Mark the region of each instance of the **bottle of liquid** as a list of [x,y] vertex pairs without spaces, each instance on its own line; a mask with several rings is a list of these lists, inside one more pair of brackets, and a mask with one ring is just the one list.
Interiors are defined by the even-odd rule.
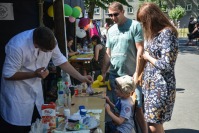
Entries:
[[57,82],[57,95],[59,95],[59,91],[64,91],[64,86],[63,82],[61,78],[59,78]]
[[87,46],[88,42],[86,40],[83,46],[83,51],[86,52],[88,51],[88,47]]
[[70,86],[68,82],[65,82],[65,90],[66,94],[65,99],[65,107],[69,109],[70,109],[71,105],[71,92],[69,88],[69,86]]
[[60,106],[64,106],[65,99],[64,92],[62,91],[57,92],[59,93],[58,96],[58,105]]

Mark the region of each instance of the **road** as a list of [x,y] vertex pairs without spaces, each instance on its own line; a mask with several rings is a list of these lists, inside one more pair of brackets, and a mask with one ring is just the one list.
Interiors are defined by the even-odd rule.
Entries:
[[199,51],[197,46],[187,46],[181,45],[179,50],[179,54],[177,60],[175,69],[176,75],[177,86],[176,100],[172,117],[171,121],[164,123],[165,133],[199,133]]

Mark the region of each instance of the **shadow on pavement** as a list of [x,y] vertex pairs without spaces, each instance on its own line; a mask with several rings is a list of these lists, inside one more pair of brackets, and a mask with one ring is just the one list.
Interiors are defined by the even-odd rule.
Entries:
[[179,53],[183,54],[187,54],[186,53],[199,55],[199,48],[198,50],[199,47],[197,46],[180,46],[179,49]]
[[184,90],[186,89],[180,88],[176,88],[176,91],[180,93],[184,93]]
[[187,129],[173,129],[169,130],[165,130],[165,133],[199,133],[199,130]]

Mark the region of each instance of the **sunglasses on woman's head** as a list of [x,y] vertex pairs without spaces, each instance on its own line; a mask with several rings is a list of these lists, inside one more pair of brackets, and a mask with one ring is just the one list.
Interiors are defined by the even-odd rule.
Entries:
[[116,17],[120,14],[118,13],[114,13],[112,14],[108,14],[109,17],[114,17],[112,16]]

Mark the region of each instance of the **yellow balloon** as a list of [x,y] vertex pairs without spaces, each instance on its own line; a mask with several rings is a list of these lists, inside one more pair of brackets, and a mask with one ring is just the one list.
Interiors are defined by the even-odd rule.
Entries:
[[82,11],[81,7],[77,6],[73,7],[76,8],[81,12],[82,12]]
[[103,79],[103,76],[101,75],[100,74],[97,78],[97,79],[100,83]]
[[92,85],[92,88],[98,88],[99,86],[99,81],[97,80],[95,80]]
[[48,14],[50,17],[54,17],[54,13],[53,6],[52,4],[48,9]]

